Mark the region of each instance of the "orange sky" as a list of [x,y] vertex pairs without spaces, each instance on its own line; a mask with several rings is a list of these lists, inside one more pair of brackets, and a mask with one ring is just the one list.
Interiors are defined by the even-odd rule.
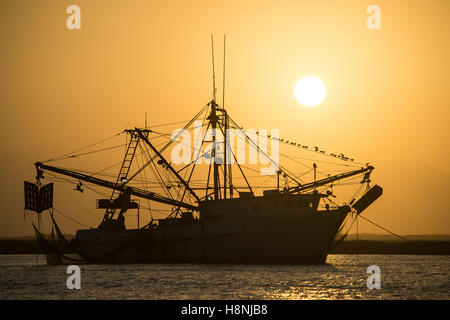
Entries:
[[[450,99],[448,79],[450,68],[450,42],[449,1],[361,1],[143,1],[38,1],[4,0],[0,2],[1,148],[0,166],[3,179],[0,195],[0,237],[32,234],[31,226],[23,220],[23,180],[33,181],[35,173],[33,163],[84,146],[132,126],[143,124],[143,115],[147,111],[150,123],[157,124],[190,119],[211,97],[210,33],[216,33],[218,62],[221,58],[221,35],[227,33],[227,78],[226,105],[233,118],[246,128],[279,128],[281,136],[349,154],[364,163],[368,161],[375,166],[373,181],[384,187],[384,196],[363,214],[397,233],[450,233],[450,216],[446,201],[449,193],[450,170],[448,166]],[[293,89],[298,79],[308,75],[318,76],[327,85],[327,97],[317,108],[304,108],[295,100]],[[81,30],[67,30],[66,25],[66,7],[75,3],[81,7]],[[371,3],[381,7],[381,30],[368,30],[366,9]],[[380,232],[361,221],[360,232]],[[75,232],[76,226],[62,223],[66,232]]]

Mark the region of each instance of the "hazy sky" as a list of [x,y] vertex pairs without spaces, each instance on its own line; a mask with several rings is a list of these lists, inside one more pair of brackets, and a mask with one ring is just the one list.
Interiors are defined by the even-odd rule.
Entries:
[[[449,142],[450,90],[448,78],[450,69],[450,1],[359,0],[349,1],[123,1],[101,0],[42,1],[0,0],[1,142],[0,237],[32,234],[31,224],[23,221],[23,180],[33,181],[35,174],[33,163],[84,146],[132,126],[143,124],[143,116],[146,111],[150,122],[156,124],[190,119],[211,97],[211,79],[210,34],[215,33],[220,44],[222,33],[227,33],[227,109],[242,126],[254,128],[280,128],[280,135],[337,150],[374,165],[373,181],[384,187],[384,195],[363,214],[398,233],[450,233],[450,214],[446,200],[450,191]],[[323,103],[314,108],[304,108],[295,100],[293,89],[298,79],[309,75],[320,77],[327,87],[327,95]],[[68,30],[66,9],[71,3],[81,7],[81,30]],[[368,6],[375,4],[381,8],[381,30],[369,30],[366,25]],[[63,223],[64,231],[73,232],[78,226]],[[361,222],[360,231],[379,231]]]

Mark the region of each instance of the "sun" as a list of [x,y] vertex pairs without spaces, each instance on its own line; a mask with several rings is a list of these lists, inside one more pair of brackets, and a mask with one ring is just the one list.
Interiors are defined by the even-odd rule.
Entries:
[[308,107],[312,107],[316,106],[322,102],[326,95],[326,88],[324,84],[321,80],[316,77],[312,76],[307,76],[298,81],[295,87],[295,96],[298,102],[304,106]]

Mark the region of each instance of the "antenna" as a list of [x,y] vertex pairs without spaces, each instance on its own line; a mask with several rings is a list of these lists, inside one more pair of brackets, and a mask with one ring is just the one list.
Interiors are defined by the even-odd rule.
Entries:
[[216,99],[216,91],[217,91],[215,83],[215,71],[214,54],[214,39],[213,34],[211,34],[211,38],[212,52],[212,59],[213,77],[213,101],[217,100]]
[[147,130],[147,112],[145,112],[145,130]]
[[223,89],[222,91],[223,95],[222,108],[226,107],[225,106],[225,102],[224,104],[225,98],[225,71],[226,53],[226,34],[224,34],[224,47],[223,64]]

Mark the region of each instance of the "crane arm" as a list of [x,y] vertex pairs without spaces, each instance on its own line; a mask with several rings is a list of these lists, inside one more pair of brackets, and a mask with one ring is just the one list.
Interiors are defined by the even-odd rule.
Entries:
[[56,167],[47,165],[37,162],[35,165],[38,172],[44,170],[56,173],[74,178],[83,181],[111,189],[126,190],[132,195],[142,198],[162,203],[181,207],[192,210],[198,210],[198,206],[197,206],[184,202],[165,197],[153,192],[147,191],[139,188],[126,186],[126,187],[117,186],[116,183],[91,176],[75,171]]
[[291,187],[286,189],[286,192],[294,193],[295,192],[303,192],[324,185],[332,183],[332,182],[340,180],[357,175],[362,173],[366,173],[370,175],[371,171],[375,168],[372,166],[367,166],[367,167],[352,171],[331,176],[317,181],[304,184],[299,186]]

